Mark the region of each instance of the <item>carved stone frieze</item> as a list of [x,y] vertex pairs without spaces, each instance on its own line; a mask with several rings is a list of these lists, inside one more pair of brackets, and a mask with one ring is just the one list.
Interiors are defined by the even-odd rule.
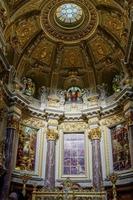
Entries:
[[123,115],[121,114],[114,114],[114,115],[101,120],[100,123],[100,124],[106,126],[110,126],[108,127],[115,125],[124,121],[125,121],[125,119]]
[[58,125],[58,119],[54,118],[56,119],[53,118],[49,118],[51,119],[48,119],[48,126],[50,126],[57,127]]
[[83,131],[84,132],[88,127],[88,125],[84,122],[76,122],[78,123],[74,122],[68,122],[70,123],[65,122],[67,123],[62,123],[59,127],[59,129],[65,132],[82,132]]
[[29,126],[27,125],[35,127],[39,129],[40,128],[45,128],[46,126],[46,122],[44,120],[37,118],[33,117],[23,116],[22,121],[21,119],[21,123],[26,125]]

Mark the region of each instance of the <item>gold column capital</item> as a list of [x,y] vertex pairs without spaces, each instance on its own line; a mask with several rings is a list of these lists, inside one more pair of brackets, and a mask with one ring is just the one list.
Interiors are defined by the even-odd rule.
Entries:
[[53,140],[54,142],[57,138],[58,140],[58,131],[54,129],[48,129],[47,134],[47,140],[51,140],[52,141]]
[[101,138],[101,132],[99,127],[95,128],[94,128],[89,131],[88,136],[90,140],[100,140]]

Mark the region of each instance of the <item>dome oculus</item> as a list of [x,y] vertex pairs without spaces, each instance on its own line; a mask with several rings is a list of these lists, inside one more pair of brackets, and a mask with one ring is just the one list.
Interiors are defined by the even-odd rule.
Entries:
[[59,41],[63,41],[65,43],[75,43],[82,39],[83,40],[90,37],[95,31],[99,22],[99,18],[95,5],[92,4],[90,0],[75,0],[76,3],[72,2],[67,3],[62,0],[54,0],[46,2],[48,3],[43,5],[45,6],[42,8],[40,19],[40,23],[42,28],[46,35],[52,39],[53,40]]
[[67,25],[67,24],[69,25],[73,25],[74,23],[74,26],[76,22],[76,24],[78,23],[82,20],[83,14],[82,8],[77,5],[73,3],[67,3],[65,4],[64,4],[58,7],[56,11],[56,18],[59,24],[60,22],[60,25],[64,25],[62,24]]

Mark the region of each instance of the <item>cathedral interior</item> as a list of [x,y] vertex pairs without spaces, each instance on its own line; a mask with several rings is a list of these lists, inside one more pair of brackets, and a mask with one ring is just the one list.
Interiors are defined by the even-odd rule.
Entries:
[[133,0],[0,0],[0,200],[66,200],[133,200]]

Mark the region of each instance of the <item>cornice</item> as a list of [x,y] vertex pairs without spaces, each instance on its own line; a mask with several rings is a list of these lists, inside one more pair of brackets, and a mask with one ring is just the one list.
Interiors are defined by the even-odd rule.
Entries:
[[[3,91],[5,99],[8,99],[9,105],[8,103],[9,106],[14,103],[16,104],[14,105],[18,105],[25,109],[34,116],[41,117],[47,117],[45,116],[51,117],[49,116],[56,118],[62,118],[63,115],[65,120],[66,119],[75,120],[79,120],[87,117],[88,118],[99,116],[103,117],[108,116],[117,112],[121,109],[122,111],[122,106],[124,106],[126,102],[133,99],[133,93],[132,88],[124,88],[118,95],[111,99],[111,97],[109,97],[110,99],[109,103],[103,106],[99,105],[91,107],[91,106],[85,109],[80,109],[78,112],[76,109],[76,112],[72,111],[66,111],[65,108],[55,107],[48,107],[46,104],[42,110],[41,106],[40,101],[32,97],[31,99],[27,99],[27,97],[21,93],[13,92],[11,92],[9,88],[5,85],[3,87]],[[35,104],[34,102],[35,100]]]

